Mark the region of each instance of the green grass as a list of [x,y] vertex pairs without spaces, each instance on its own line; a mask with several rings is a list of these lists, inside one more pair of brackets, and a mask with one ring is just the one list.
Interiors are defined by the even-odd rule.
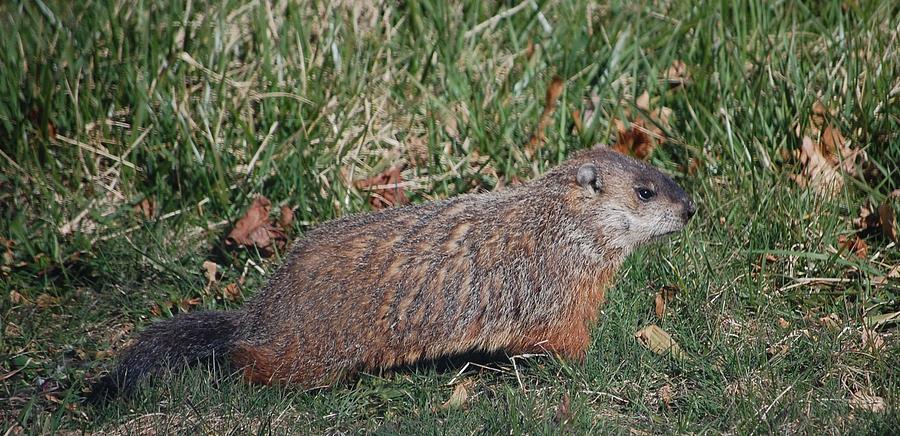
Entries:
[[[838,235],[850,235],[861,204],[881,204],[900,183],[900,7],[879,1],[614,1],[604,6],[582,1],[536,1],[542,16],[529,6],[474,35],[465,32],[518,3],[465,1],[345,2],[270,1],[14,0],[0,4],[0,169],[0,236],[15,243],[3,258],[0,306],[0,423],[26,431],[203,432],[558,433],[688,432],[693,433],[887,433],[900,427],[900,332],[895,322],[876,329],[884,347],[867,350],[861,336],[864,317],[900,311],[898,280],[877,287],[874,279],[900,263],[898,246],[882,236],[871,237],[866,260],[836,252]],[[131,333],[179,311],[179,302],[198,298],[191,310],[237,308],[215,287],[207,291],[202,262],[219,262],[225,284],[244,278],[244,298],[259,288],[280,260],[224,250],[223,237],[257,194],[295,209],[294,236],[333,217],[367,210],[367,196],[349,183],[412,160],[420,143],[426,157],[403,171],[414,203],[480,190],[539,175],[574,151],[615,137],[613,124],[644,90],[673,112],[668,142],[656,150],[650,162],[673,175],[699,203],[699,214],[681,235],[632,255],[604,307],[584,366],[539,357],[493,364],[494,372],[470,367],[463,377],[474,380],[464,409],[443,410],[456,371],[428,367],[360,378],[354,383],[314,392],[248,386],[235,377],[198,369],[146,387],[133,399],[94,409],[79,402],[89,380],[107,370]],[[827,200],[789,180],[800,168],[789,154],[801,146],[794,126],[805,127],[817,99],[834,111],[833,121],[855,147],[864,147],[880,175],[848,182],[839,195]],[[531,160],[522,152],[543,108],[545,88],[555,74],[567,80],[544,147]],[[654,322],[673,335],[690,357],[685,361],[653,354],[635,341],[634,332]],[[672,90],[658,79],[674,60],[686,62],[692,83]],[[665,284],[680,288],[663,321],[653,315],[654,293]],[[592,124],[580,133],[573,128],[572,110],[585,110],[592,93],[600,99]],[[883,411],[853,406],[859,394],[882,398]],[[791,286],[801,278],[848,278],[839,284]],[[146,198],[158,212],[146,220],[133,209]],[[569,398],[568,420],[554,420],[564,396]],[[832,313],[839,321],[831,328],[818,320]],[[665,385],[673,392],[667,405],[659,392]]]

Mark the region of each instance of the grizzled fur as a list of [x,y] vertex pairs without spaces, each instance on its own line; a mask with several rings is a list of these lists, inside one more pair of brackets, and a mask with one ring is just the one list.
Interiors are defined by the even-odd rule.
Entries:
[[208,312],[185,315],[151,326],[123,356],[119,366],[100,386],[100,395],[113,395],[117,389],[129,390],[143,377],[165,368],[223,355],[253,383],[294,383],[304,387],[327,386],[361,370],[374,370],[468,352],[551,352],[576,361],[583,359],[589,344],[589,330],[617,270],[633,248],[680,230],[695,212],[692,201],[668,176],[638,161],[600,147],[580,153],[545,175],[522,186],[496,192],[458,196],[442,201],[347,217],[320,225],[296,243],[267,286],[240,311],[222,313]]

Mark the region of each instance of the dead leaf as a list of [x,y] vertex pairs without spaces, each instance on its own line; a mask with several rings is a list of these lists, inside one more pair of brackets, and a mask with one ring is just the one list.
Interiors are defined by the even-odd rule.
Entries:
[[580,134],[584,132],[584,126],[582,116],[580,111],[576,109],[573,109],[570,114],[574,124],[576,131]]
[[778,325],[781,329],[787,329],[789,328],[791,324],[781,316],[777,321]]
[[526,146],[525,153],[526,157],[530,158],[544,145],[545,139],[545,130],[550,123],[557,106],[557,101],[564,89],[565,82],[558,76],[554,76],[548,86],[545,97],[544,109],[540,116],[536,129]]
[[879,222],[883,234],[889,239],[895,242],[898,242],[898,237],[895,225],[895,217],[893,208],[890,202],[884,202],[878,209]]
[[753,269],[760,272],[763,268],[764,264],[773,264],[777,262],[778,258],[774,255],[770,253],[762,254],[758,257],[757,262],[752,265]]
[[226,299],[230,301],[238,301],[241,297],[241,293],[239,285],[235,283],[231,283],[222,288],[222,296]]
[[457,409],[462,407],[469,398],[469,391],[474,385],[474,380],[470,379],[466,379],[457,383],[454,388],[453,392],[448,400],[442,404],[441,408],[445,410],[450,409]]
[[636,332],[635,336],[640,343],[645,347],[657,354],[663,355],[670,352],[672,356],[679,358],[685,358],[687,357],[677,342],[675,342],[669,334],[655,324],[651,324]]
[[700,162],[698,158],[690,157],[686,165],[684,164],[678,164],[679,171],[688,175],[692,176],[696,175],[700,167]]
[[838,242],[839,246],[848,251],[855,254],[858,258],[866,259],[868,251],[868,244],[858,236],[855,235],[850,237],[843,235],[838,235]]
[[818,134],[827,121],[826,117],[829,115],[828,110],[821,101],[818,100],[813,103],[812,111],[810,115],[810,133],[813,134]]
[[294,212],[292,208],[286,205],[283,205],[280,210],[279,221],[279,225],[282,230],[286,232],[290,229],[294,221]]
[[[458,123],[457,119],[454,114],[448,111],[442,111],[440,118],[445,133],[457,142],[461,142],[461,139],[459,131]],[[426,140],[419,138],[424,143]]]
[[807,136],[803,136],[801,148],[797,155],[802,165],[802,173],[791,176],[793,180],[803,187],[811,187],[819,194],[826,197],[830,197],[834,195],[842,189],[844,183],[843,176],[838,168],[822,151],[819,144],[817,144]]
[[58,304],[59,298],[50,295],[46,293],[42,293],[37,297],[35,302],[37,307],[40,309],[45,309],[51,306]]
[[821,141],[822,149],[828,153],[832,153],[835,151],[842,151],[847,142],[843,135],[841,133],[836,127],[830,125],[825,127],[821,137]]
[[569,393],[565,393],[556,409],[554,416],[554,420],[557,425],[563,425],[569,421],[572,417],[572,413],[570,409],[570,398],[568,394]]
[[110,350],[99,350],[94,353],[94,360],[104,360],[108,359],[113,356],[114,353]]
[[250,235],[258,229],[266,226],[268,222],[271,203],[267,198],[261,196],[256,198],[240,220],[236,223],[235,227],[229,235],[230,239],[239,244],[247,246],[255,244]]
[[861,338],[864,348],[869,350],[873,352],[877,352],[883,350],[885,346],[884,340],[882,336],[877,332],[872,329],[868,328],[864,326],[861,331]]
[[649,112],[650,110],[650,97],[648,91],[644,91],[635,101],[635,106],[641,110]]
[[30,305],[31,301],[27,299],[24,295],[12,289],[9,293],[9,299],[12,304]]
[[616,118],[611,120],[616,130],[616,141],[611,148],[621,153],[643,160],[647,159],[656,147],[668,140],[662,128],[668,129],[669,121],[672,111],[666,107],[651,110],[651,99],[646,91],[635,100],[635,106],[643,112],[635,114],[628,108],[622,110],[628,122]]
[[[406,141],[407,159],[412,166],[417,167],[427,165],[430,158],[430,155],[426,139],[420,136],[407,136]],[[453,115],[449,115],[447,119],[453,119],[453,128],[456,129],[456,119]],[[454,132],[458,137],[458,130]],[[453,134],[448,131],[452,138]]]
[[655,300],[655,311],[657,318],[661,319],[665,316],[667,304],[674,299],[678,288],[674,286],[664,286],[656,293]]
[[7,324],[3,331],[7,338],[16,338],[21,336],[21,330],[19,326],[11,322],[7,322]]
[[582,129],[590,128],[593,122],[594,113],[600,104],[601,100],[598,94],[594,91],[592,91],[590,96],[583,99],[584,110],[580,114],[580,122],[576,121],[576,129],[580,124]]
[[358,189],[366,189],[370,191],[370,204],[375,209],[383,209],[409,203],[404,191],[405,190],[397,185],[403,181],[401,174],[402,167],[393,167],[382,173],[368,179],[355,181],[354,186]]
[[134,206],[134,212],[140,217],[146,219],[151,219],[155,217],[157,212],[157,205],[155,200],[145,198],[140,202]]
[[244,215],[234,226],[225,241],[226,246],[232,249],[254,247],[259,250],[261,255],[266,256],[273,254],[275,250],[284,248],[287,238],[284,232],[271,223],[269,216],[271,208],[271,202],[263,196],[259,196],[253,202]]
[[897,279],[900,279],[900,265],[896,265],[888,271],[886,275],[882,276],[878,276],[872,277],[871,282],[872,286],[883,286],[887,284],[892,281],[897,281]]
[[799,123],[795,132],[802,137],[801,148],[794,152],[794,156],[801,164],[802,169],[800,174],[791,175],[791,178],[801,186],[810,187],[818,194],[824,197],[829,198],[840,192],[844,185],[845,174],[852,176],[861,175],[858,169],[868,161],[866,154],[861,150],[855,150],[850,146],[850,142],[845,138],[837,127],[828,123],[830,115],[824,105],[817,101],[814,105],[805,132],[801,132]]
[[658,390],[657,394],[660,399],[663,403],[667,410],[672,410],[671,403],[673,395],[673,390],[670,384],[665,384]]
[[772,357],[778,355],[785,355],[789,350],[789,344],[781,342],[783,343],[779,343],[769,346],[766,350],[767,356]]
[[178,301],[178,306],[182,312],[189,312],[191,307],[199,305],[201,302],[200,298],[183,298]]
[[840,318],[836,314],[832,313],[828,315],[819,318],[819,324],[824,327],[826,327],[833,330],[837,330],[840,326],[841,322]]
[[206,260],[208,261],[204,261],[202,265],[205,271],[205,276],[207,279],[207,288],[208,288],[217,281],[217,277],[218,265],[214,262]]
[[851,409],[858,410],[866,410],[877,413],[883,412],[885,409],[885,402],[881,397],[860,392],[855,392],[851,394],[851,398],[849,402]]
[[900,322],[900,311],[890,313],[875,315],[867,317],[865,325],[872,329],[876,329],[880,327],[891,323]]
[[873,209],[867,204],[860,207],[859,217],[854,220],[854,224],[857,229],[861,237],[870,237],[880,233],[881,229],[880,217],[879,214],[873,213]]
[[894,242],[898,242],[898,237],[896,227],[896,221],[893,207],[891,203],[890,195],[885,202],[876,208],[868,204],[860,207],[859,217],[854,220],[855,227],[858,229],[859,236],[866,238],[880,235]]
[[900,265],[895,265],[895,266],[891,268],[886,276],[888,278],[900,278]]
[[[118,344],[126,338],[134,329],[134,325],[129,322],[124,323],[120,323],[116,324],[107,330],[105,336],[105,342],[114,345]],[[129,340],[133,340],[133,338]]]
[[0,236],[0,247],[3,247],[4,251],[2,256],[3,260],[3,265],[11,265],[15,262],[15,257],[12,249],[16,243],[14,241]]
[[674,60],[665,73],[663,78],[668,84],[670,88],[675,88],[686,85],[690,83],[690,75],[688,71],[686,63],[680,60]]

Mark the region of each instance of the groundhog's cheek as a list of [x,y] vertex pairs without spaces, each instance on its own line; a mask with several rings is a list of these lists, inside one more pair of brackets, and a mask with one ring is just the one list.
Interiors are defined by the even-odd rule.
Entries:
[[633,220],[629,211],[621,209],[610,208],[610,210],[605,211],[597,216],[597,221],[598,225],[604,232],[604,234],[611,236],[624,234],[630,232],[633,226]]
[[669,233],[681,230],[685,226],[685,221],[679,216],[681,212],[674,209],[670,209],[665,213],[662,225],[660,227],[666,230],[666,233]]

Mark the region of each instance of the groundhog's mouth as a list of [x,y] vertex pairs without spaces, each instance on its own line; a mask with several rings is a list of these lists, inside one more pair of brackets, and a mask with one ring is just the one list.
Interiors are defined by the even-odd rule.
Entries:
[[681,231],[681,227],[677,229],[673,229],[664,233],[657,234],[652,236],[648,239],[648,243],[656,242],[667,238],[672,235]]

